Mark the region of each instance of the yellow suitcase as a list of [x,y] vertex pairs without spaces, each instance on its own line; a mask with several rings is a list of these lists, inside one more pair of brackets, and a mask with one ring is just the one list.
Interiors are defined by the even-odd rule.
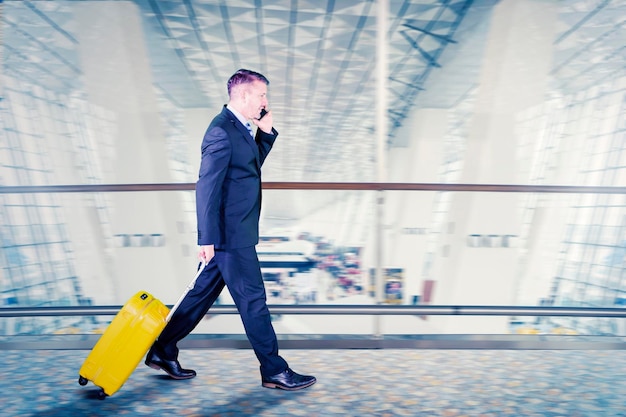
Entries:
[[148,292],[140,291],[131,298],[116,315],[89,354],[79,371],[79,385],[85,385],[90,381],[100,388],[98,398],[103,399],[117,392],[137,367],[139,363],[161,332],[188,291],[192,289],[198,276],[205,267],[203,262],[196,275],[170,312],[170,309]]

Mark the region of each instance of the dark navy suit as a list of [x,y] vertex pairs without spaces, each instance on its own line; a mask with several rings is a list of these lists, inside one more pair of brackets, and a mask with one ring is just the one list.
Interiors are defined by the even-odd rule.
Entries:
[[221,113],[214,118],[206,131],[202,144],[202,157],[196,190],[198,245],[215,245],[215,254],[199,277],[194,287],[187,295],[160,336],[157,342],[167,358],[174,359],[178,356],[177,342],[186,336],[194,329],[210,308],[226,284],[238,309],[248,338],[260,363],[261,375],[270,376],[283,372],[288,366],[285,360],[278,355],[278,345],[266,303],[265,290],[255,247],[259,239],[259,223],[261,203],[261,167],[272,147],[278,133],[273,129],[270,135],[258,129],[254,141],[246,127],[225,106]]

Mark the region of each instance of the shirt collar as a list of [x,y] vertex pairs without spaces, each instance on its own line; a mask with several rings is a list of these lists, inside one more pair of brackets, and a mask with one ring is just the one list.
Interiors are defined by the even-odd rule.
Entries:
[[248,121],[240,112],[239,112],[232,107],[229,104],[226,106],[228,110],[230,110],[241,123],[245,126],[250,123]]

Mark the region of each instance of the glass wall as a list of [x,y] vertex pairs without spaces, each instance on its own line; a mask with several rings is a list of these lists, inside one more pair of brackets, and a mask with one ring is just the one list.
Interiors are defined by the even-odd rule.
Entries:
[[[258,8],[252,0],[221,7],[211,1],[6,1],[0,3],[3,59],[0,98],[0,287],[2,307],[119,305],[142,288],[173,304],[196,267],[195,199],[192,191],[49,193],[14,193],[9,187],[38,185],[194,183],[198,170],[200,141],[209,122],[227,100],[225,80],[240,66],[260,70],[270,78],[269,97],[279,138],[263,169],[264,181],[371,183],[379,180],[381,159],[390,183],[510,184],[626,187],[626,76],[623,53],[624,25],[614,19],[626,10],[620,2],[511,0],[479,2],[390,1],[387,45],[376,45],[376,2],[362,1],[294,5],[288,1]],[[360,190],[347,188],[340,190],[264,190],[259,251],[270,304],[482,305],[620,307],[626,303],[626,195],[622,193],[536,193]],[[377,325],[371,316],[276,316],[280,333],[373,333],[378,325],[387,333],[538,333],[626,334],[620,319],[485,317],[382,317]],[[99,330],[109,318],[22,318],[0,320],[3,335]],[[383,52],[388,58],[387,102],[388,129],[382,154],[377,151],[375,62]],[[235,315],[208,318],[198,331],[238,332],[240,325]],[[382,294],[374,296],[375,278],[383,279]],[[231,303],[226,292],[218,302]]]

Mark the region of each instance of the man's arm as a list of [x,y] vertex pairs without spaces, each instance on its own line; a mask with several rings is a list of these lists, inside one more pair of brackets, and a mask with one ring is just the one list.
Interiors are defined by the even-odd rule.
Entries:
[[205,135],[202,146],[202,156],[198,180],[196,184],[196,206],[197,216],[198,246],[220,244],[223,236],[219,214],[222,198],[222,187],[226,174],[231,153],[230,143],[225,132],[222,128],[211,128]]
[[278,133],[273,127],[273,120],[272,111],[270,110],[260,119],[252,119],[252,122],[258,127],[255,139],[259,149],[261,166],[263,164],[265,159],[269,153],[278,134]]

